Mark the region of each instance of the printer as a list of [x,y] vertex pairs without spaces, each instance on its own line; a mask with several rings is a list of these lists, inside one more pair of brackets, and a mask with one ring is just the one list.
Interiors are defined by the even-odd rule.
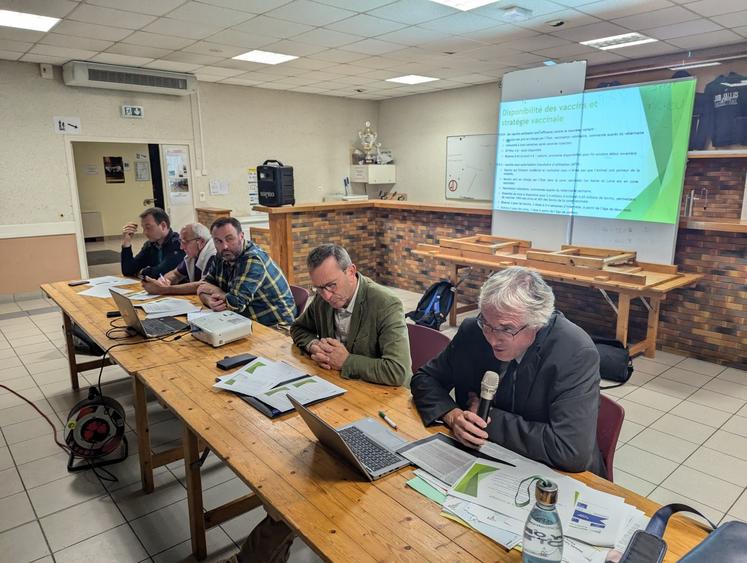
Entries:
[[224,311],[220,312],[212,312],[198,317],[190,321],[193,337],[206,343],[214,347],[218,347],[223,345],[243,338],[252,334],[252,322],[250,319],[231,311]]

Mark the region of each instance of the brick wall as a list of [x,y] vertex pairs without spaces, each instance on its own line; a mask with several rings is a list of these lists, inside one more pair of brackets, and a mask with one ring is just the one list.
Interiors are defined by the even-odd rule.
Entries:
[[254,227],[250,227],[250,234],[251,240],[261,247],[264,250],[268,253],[270,252],[270,232],[269,228]]
[[[378,245],[380,252],[377,266],[378,278],[381,283],[417,292],[423,292],[431,283],[449,277],[452,266],[447,263],[416,255],[411,252],[419,243],[438,244],[442,238],[464,237],[480,233],[491,233],[491,217],[487,215],[474,215],[463,213],[450,213],[389,209],[378,209],[376,217],[377,229],[379,233]],[[480,285],[489,275],[488,270],[474,269],[460,287],[464,302],[469,303],[475,302]]]
[[377,231],[375,219],[375,209],[355,209],[296,213],[291,214],[293,246],[293,268],[296,285],[311,287],[306,265],[306,258],[312,249],[322,243],[336,243],[347,249],[353,261],[363,274],[376,279],[376,268],[379,252],[377,241]]
[[707,206],[704,210],[704,199],[696,200],[693,210],[692,217],[715,218],[739,218],[741,213],[747,167],[744,163],[744,159],[739,159],[717,158],[719,159],[692,159],[688,162],[682,196],[681,215],[685,216],[685,197],[694,189],[696,198],[704,198],[703,189],[707,190]]
[[[329,241],[345,246],[361,270],[381,283],[421,293],[432,282],[449,276],[451,265],[411,253],[418,243],[438,244],[442,237],[458,237],[491,232],[490,215],[471,215],[465,213],[379,208],[342,211],[323,211],[292,214],[293,236],[293,266],[299,285],[309,285],[305,262],[307,253],[318,244]],[[705,277],[695,288],[672,291],[662,304],[658,343],[664,349],[747,370],[747,234],[679,229],[675,262],[684,272],[703,273]],[[703,211],[701,202],[695,209],[694,215],[715,218],[739,218],[741,210],[747,164],[743,159],[697,159],[688,163],[683,198],[693,188],[700,198],[700,187],[708,188],[708,209]],[[614,336],[616,320],[610,307],[598,291],[565,283],[553,282],[557,308],[590,333],[601,336]],[[642,340],[646,330],[647,311],[638,299],[631,303],[630,340]],[[491,272],[474,268],[462,286],[464,302],[475,303],[480,286]],[[254,239],[269,250],[269,237]]]

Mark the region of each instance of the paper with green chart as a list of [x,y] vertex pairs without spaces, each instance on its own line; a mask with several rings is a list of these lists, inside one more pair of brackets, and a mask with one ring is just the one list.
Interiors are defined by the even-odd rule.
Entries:
[[263,357],[259,357],[233,373],[218,378],[214,387],[253,397],[274,408],[281,412],[286,412],[294,408],[285,394],[290,394],[303,405],[308,404],[343,393],[344,389],[316,376],[310,376],[284,362],[276,362]]

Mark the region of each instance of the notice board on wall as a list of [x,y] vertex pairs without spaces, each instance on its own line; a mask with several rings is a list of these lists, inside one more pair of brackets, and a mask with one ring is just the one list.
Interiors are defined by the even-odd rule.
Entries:
[[447,199],[478,200],[490,201],[493,197],[496,159],[496,134],[480,134],[476,135],[447,136],[445,194]]

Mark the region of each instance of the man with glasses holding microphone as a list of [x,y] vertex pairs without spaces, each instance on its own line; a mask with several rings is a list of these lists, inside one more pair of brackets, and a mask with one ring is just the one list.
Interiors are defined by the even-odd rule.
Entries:
[[307,309],[296,319],[291,328],[291,335],[295,344],[308,353],[317,364],[326,369],[339,370],[344,378],[362,379],[369,382],[396,386],[402,385],[411,372],[408,335],[401,301],[389,291],[358,272],[345,249],[335,244],[324,244],[312,250],[307,259],[307,265],[316,296]]
[[[537,273],[523,267],[510,267],[491,276],[480,290],[478,318],[464,320],[448,348],[413,375],[411,386],[414,402],[426,426],[441,421],[451,429],[455,438],[465,445],[477,448],[489,439],[524,456],[562,470],[577,472],[588,470],[602,476],[607,473],[595,438],[599,405],[599,356],[591,338],[579,327],[554,310],[554,296],[552,290]],[[477,413],[481,382],[486,371],[500,373],[500,382],[485,421]]]

